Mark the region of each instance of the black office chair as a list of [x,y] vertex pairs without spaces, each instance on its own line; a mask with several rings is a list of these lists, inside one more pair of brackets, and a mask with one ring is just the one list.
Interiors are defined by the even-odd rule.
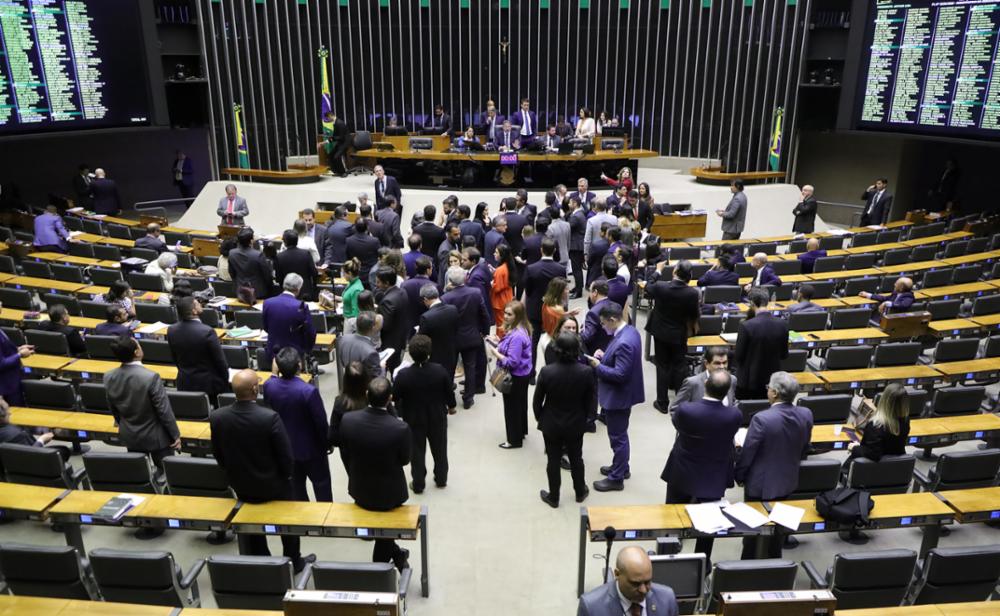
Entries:
[[107,316],[108,303],[101,301],[82,300],[79,302],[82,317],[106,320]]
[[977,254],[989,251],[990,238],[986,237],[977,237],[969,240],[967,254]]
[[910,262],[918,262],[935,260],[937,256],[937,245],[925,245],[923,246],[918,246],[913,248],[910,254]]
[[30,277],[49,279],[53,277],[50,269],[48,263],[44,262],[34,261],[25,259],[21,261],[21,268],[24,275]]
[[82,455],[83,462],[93,489],[117,492],[132,492],[150,494],[159,493],[159,487],[153,476],[153,470],[147,454],[138,452],[92,452]]
[[111,414],[110,408],[107,397],[106,386],[102,383],[80,383],[78,387],[80,411],[103,414]]
[[82,222],[84,232],[95,235],[105,235],[104,231],[104,227],[100,221],[89,219],[83,219]]
[[168,342],[164,340],[160,340],[144,338],[138,341],[143,351],[143,361],[153,364],[165,364],[170,365],[175,363],[175,361]]
[[94,267],[90,267],[88,271],[91,281],[96,285],[109,286],[115,282],[123,279],[122,272],[117,269],[113,269]]
[[[163,459],[163,468],[166,481],[166,490],[170,495],[223,498],[235,498],[235,492],[230,488],[225,472],[213,458],[178,456],[171,456]],[[232,541],[236,535],[230,530],[210,531],[206,539],[209,544],[219,545]]]
[[905,597],[910,585],[917,559],[917,552],[905,549],[886,550],[843,553],[835,555],[833,563],[823,575],[810,561],[802,561],[802,567],[810,579],[811,589],[829,589],[837,599],[837,607],[845,609],[891,607],[900,605]]
[[799,332],[825,330],[829,316],[825,310],[812,310],[810,311],[799,311],[788,314],[788,330]]
[[[93,244],[74,242],[68,244],[68,255],[89,258],[94,258]],[[80,228],[75,230],[82,230],[82,222]],[[66,228],[69,228],[68,224]]]
[[167,389],[167,396],[176,419],[180,420],[199,421],[208,421],[211,408],[208,395],[202,392],[196,391],[179,391]]
[[26,406],[47,409],[74,411],[77,407],[75,390],[70,382],[43,380],[26,380],[22,382],[22,390],[24,394]]
[[208,280],[206,278],[195,276],[178,276],[175,280],[175,282],[183,280],[188,282],[193,292],[197,293],[208,290],[209,286]]
[[898,343],[889,343],[881,344],[876,347],[873,362],[873,367],[882,367],[912,365],[916,365],[922,352],[922,345],[918,342],[902,342]]
[[240,310],[235,312],[235,322],[237,327],[247,327],[251,329],[263,329],[263,315],[262,311],[254,310]]
[[978,352],[979,342],[978,338],[954,338],[939,341],[935,347],[933,359],[934,363],[965,361],[970,360],[975,358]]
[[701,249],[697,247],[673,247],[669,249],[669,260],[673,261],[680,260],[696,260],[701,258]]
[[350,592],[367,592],[398,593],[405,607],[408,588],[413,570],[407,566],[400,574],[391,563],[328,562],[316,562],[308,566],[301,576],[297,584],[297,589],[305,589],[311,578],[315,590],[331,590]]
[[829,349],[825,358],[816,358],[816,362],[811,362],[819,370],[863,369],[868,367],[873,351],[873,347],[869,345],[856,345],[835,347]]
[[812,457],[801,461],[799,466],[798,481],[795,489],[786,499],[790,500],[811,499],[825,492],[836,488],[840,478],[841,465],[840,460],[824,458]]
[[978,297],[974,300],[972,310],[972,316],[982,316],[994,314],[1000,312],[1000,294],[991,295]]
[[758,253],[763,253],[767,255],[776,255],[778,246],[777,242],[758,242],[756,243],[750,243],[747,248],[747,255],[754,255]]
[[15,543],[2,543],[0,547],[0,571],[9,590],[15,595],[22,595],[66,599],[91,600],[100,600],[100,595],[88,565],[77,549],[71,546],[40,546]]
[[814,273],[818,274],[820,273],[840,271],[843,270],[846,262],[846,256],[828,256],[816,259],[814,266]]
[[[130,249],[130,257],[135,258],[143,259],[149,262],[156,261],[159,255],[155,250],[136,247]],[[148,290],[154,290],[153,288]]]
[[63,305],[71,316],[81,316],[81,310],[79,300],[75,297],[60,294],[48,293],[41,293],[41,301],[48,307],[58,304]]
[[779,363],[779,370],[793,373],[806,371],[807,365],[808,351],[801,349],[788,350],[788,356]]
[[953,271],[952,284],[964,284],[978,282],[982,276],[983,272],[983,264],[976,263],[958,266]]
[[799,239],[797,240],[792,240],[789,244],[788,250],[788,254],[795,254],[802,253],[807,251],[807,244],[808,240],[804,239]]
[[942,258],[951,258],[963,256],[967,253],[968,247],[968,241],[951,241],[946,244],[944,249]]
[[754,415],[771,407],[769,400],[742,400],[738,402],[738,406],[742,412],[743,418],[741,425],[744,427],[749,426],[751,420]]
[[794,561],[782,559],[761,559],[742,561],[724,561],[715,563],[712,572],[707,600],[707,612],[714,613],[720,594],[729,592],[793,590],[798,566]]
[[768,285],[763,285],[760,287],[766,290],[773,301],[789,301],[792,299],[795,289],[793,285],[789,284],[784,284],[780,286]]
[[851,247],[855,248],[860,247],[865,247],[875,245],[877,241],[878,234],[874,232],[867,232],[854,235],[851,239]]
[[954,273],[954,269],[950,268],[944,268],[940,269],[925,271],[921,288],[926,289],[945,286],[952,284],[952,280]]
[[864,458],[855,458],[849,466],[845,483],[846,487],[854,488],[868,491],[873,494],[905,494],[909,489],[915,464],[915,458],[911,455],[885,455],[877,462]]
[[813,300],[824,299],[828,299],[832,297],[837,285],[837,281],[829,280],[824,281],[818,280],[810,283],[814,291]]
[[988,358],[992,358],[1000,356],[1000,335],[994,335],[987,338],[985,346],[983,350],[983,357]]
[[208,568],[217,607],[227,609],[259,609],[282,610],[284,594],[295,587],[292,560],[285,557],[212,555],[208,559]]
[[674,592],[679,605],[681,614],[692,614],[701,600],[707,573],[707,559],[705,554],[699,553],[684,553],[686,554],[662,555],[650,556],[653,571],[652,582],[669,586]]
[[234,298],[236,297],[236,289],[235,284],[231,281],[222,280],[217,278],[212,283],[216,295],[219,296]]
[[107,223],[105,226],[108,236],[112,238],[128,240],[133,239],[127,226],[115,223]]
[[96,582],[105,601],[179,607],[200,607],[200,592],[196,579],[206,563],[205,559],[197,559],[184,575],[170,552],[160,551],[128,551],[105,548],[97,548],[90,551],[89,558]]
[[801,270],[802,262],[797,259],[793,260],[773,261],[769,263],[776,275],[781,276],[801,275]]
[[868,308],[853,308],[851,309],[842,309],[832,311],[830,317],[830,329],[840,329],[863,328],[868,326],[872,311]]
[[120,262],[123,257],[121,249],[119,247],[105,244],[94,244],[94,257],[101,260],[114,261]]
[[1000,449],[986,449],[976,451],[950,452],[941,454],[935,466],[929,469],[926,473],[916,468],[914,472],[914,491],[936,492],[943,490],[969,489],[997,486],[1000,469]]
[[698,331],[699,335],[718,335],[722,333],[723,327],[723,315],[701,315],[698,320]]
[[923,562],[918,565],[917,579],[914,583],[910,595],[910,603],[918,605],[945,603],[984,601],[989,598],[1000,579],[1000,545],[945,548],[937,547],[930,550]]
[[25,330],[25,337],[29,345],[34,345],[37,353],[67,357],[72,357],[66,336],[60,332],[56,332],[36,330]]
[[911,261],[912,248],[902,248],[900,249],[893,249],[886,251],[883,255],[882,262],[884,266],[890,266],[901,265]]
[[878,293],[879,286],[881,278],[876,276],[871,277],[857,278],[852,278],[847,280],[842,294],[843,297],[853,297],[859,295],[860,292],[866,292],[874,294]]
[[162,277],[158,274],[148,274],[136,272],[130,272],[127,277],[127,281],[132,288],[138,291],[143,291],[164,292],[164,282]]
[[945,320],[958,318],[961,310],[962,303],[962,299],[950,299],[948,300],[934,300],[927,302],[926,310],[931,314],[932,320]]
[[828,251],[835,250],[841,250],[844,246],[844,236],[827,236],[819,238],[820,245],[820,249]]
[[931,411],[931,416],[939,417],[943,416],[964,415],[978,413],[986,394],[986,388],[982,386],[955,386],[935,389]]
[[136,302],[134,306],[136,314],[136,318],[143,323],[151,323],[160,322],[170,324],[176,323],[178,319],[176,311],[174,306],[141,302]]
[[0,326],[0,328],[12,343],[16,346],[21,346],[27,343],[26,342],[23,330],[17,327]]
[[90,358],[101,360],[115,360],[117,359],[111,349],[111,345],[118,337],[92,334],[85,337],[84,341]]
[[84,273],[82,268],[78,266],[69,264],[50,264],[50,270],[54,279],[60,281],[83,284],[85,283]]
[[245,369],[250,368],[250,355],[248,349],[242,346],[222,345],[223,353],[229,367],[233,369]]
[[844,267],[845,270],[852,270],[872,268],[875,264],[877,255],[873,253],[864,253],[862,254],[856,254],[848,255],[845,262]]
[[741,287],[737,286],[720,285],[716,286],[705,287],[704,292],[704,304],[737,303],[741,301],[742,293]]
[[0,447],[0,462],[8,482],[69,489],[77,489],[86,483],[86,468],[77,470],[63,460],[62,454],[56,448],[3,443]]
[[829,424],[847,424],[851,410],[852,394],[832,394],[828,395],[802,396],[796,404],[809,409],[813,415],[814,424],[818,425]]
[[35,309],[35,305],[31,291],[6,287],[0,287],[0,303],[4,307],[30,311]]
[[724,323],[724,333],[738,333],[740,323],[746,319],[746,314],[742,313],[728,313]]

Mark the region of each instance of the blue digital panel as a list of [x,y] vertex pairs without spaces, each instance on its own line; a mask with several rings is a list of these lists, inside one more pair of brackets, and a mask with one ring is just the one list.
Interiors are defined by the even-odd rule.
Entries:
[[90,373],[88,372],[82,372],[81,374],[81,378],[85,380],[89,379],[90,377]]
[[627,539],[635,539],[637,535],[637,531],[633,530],[626,530],[624,533],[624,538]]
[[825,522],[818,522],[814,524],[814,530],[819,531],[825,530]]
[[900,521],[901,526],[902,525],[908,525],[912,523],[912,518],[910,517],[902,517]]
[[912,385],[916,383],[916,379],[914,378],[908,378],[907,380],[907,384],[910,385]]
[[975,432],[975,438],[982,438],[984,435],[984,431],[979,431]]
[[842,442],[837,442],[835,443],[834,444],[834,449],[841,449],[844,447],[844,443]]
[[167,523],[169,528],[180,528],[180,521],[176,519],[168,519]]
[[361,537],[365,537],[369,536],[369,530],[366,528],[357,528],[356,531],[356,536]]
[[92,516],[88,515],[81,514],[79,517],[80,517],[80,522],[83,523],[87,524],[92,523],[93,520]]
[[87,438],[88,435],[87,431],[82,430],[78,430],[77,433],[78,437],[83,438]]
[[908,441],[909,444],[915,444],[917,441],[917,437],[910,437]]
[[1000,511],[992,511],[990,514],[990,519],[1000,519]]
[[277,532],[276,527],[275,525],[264,525],[264,532],[267,533],[275,533]]

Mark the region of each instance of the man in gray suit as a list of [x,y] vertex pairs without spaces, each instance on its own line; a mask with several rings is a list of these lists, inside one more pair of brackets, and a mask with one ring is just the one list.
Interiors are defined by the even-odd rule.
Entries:
[[[753,415],[742,446],[738,451],[735,469],[735,481],[744,485],[744,501],[760,501],[783,500],[797,487],[800,461],[808,454],[814,417],[809,409],[793,404],[800,387],[795,378],[787,372],[779,371],[771,375],[766,394],[772,407]],[[767,558],[780,558],[784,534],[776,534],[767,538]],[[756,557],[756,537],[745,537],[744,541],[742,559],[751,559]]]
[[614,570],[615,579],[582,595],[579,602],[577,616],[661,616],[677,616],[678,606],[674,593],[670,587],[652,582],[652,564],[644,549],[638,546],[627,546],[618,553]]
[[555,241],[558,247],[559,261],[564,267],[568,267],[569,261],[570,241],[571,229],[570,224],[562,218],[561,213],[557,210],[546,232],[546,236]]
[[[705,383],[709,374],[716,371],[728,371],[729,365],[729,348],[722,346],[705,347],[703,359],[704,370],[685,379],[669,406],[669,411],[673,413],[682,402],[697,402],[703,400],[705,393]],[[736,406],[735,390],[736,386],[736,375],[731,375],[729,391],[722,402],[728,406]]]
[[733,195],[730,201],[724,210],[716,210],[716,214],[723,219],[721,227],[723,233],[722,240],[732,240],[739,239],[744,229],[745,220],[747,208],[747,198],[744,192],[744,185],[742,180],[738,179],[734,179],[731,183],[731,191]]
[[813,286],[808,284],[802,284],[797,291],[797,302],[786,307],[786,313],[824,311],[823,307],[811,301],[813,299],[815,291]]
[[162,471],[162,460],[180,449],[181,442],[179,430],[162,382],[159,375],[142,366],[143,351],[135,338],[123,336],[111,343],[112,352],[123,365],[108,372],[104,379],[110,409],[118,426],[120,438],[130,452],[140,452],[149,454],[155,466]]
[[[352,361],[357,361],[363,365],[366,371],[371,378],[384,375],[384,367],[371,337],[376,331],[377,325],[375,312],[365,311],[358,314],[356,321],[357,334],[344,334],[337,340],[338,358],[338,366],[348,366]],[[398,354],[403,351],[397,350]]]
[[583,247],[584,255],[588,255],[590,251],[590,246],[593,241],[599,237],[602,224],[607,223],[614,227],[618,225],[617,218],[605,210],[607,209],[606,202],[602,199],[595,199],[592,204],[592,208],[595,213],[587,222],[584,238],[584,245]]
[[235,185],[230,184],[225,187],[226,196],[220,199],[216,214],[221,217],[221,223],[229,225],[243,226],[245,217],[249,216],[249,210],[245,199],[237,195],[237,189]]

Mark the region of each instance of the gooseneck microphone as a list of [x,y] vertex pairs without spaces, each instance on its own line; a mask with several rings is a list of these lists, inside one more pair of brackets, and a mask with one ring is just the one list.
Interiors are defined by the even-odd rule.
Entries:
[[606,542],[606,565],[604,571],[604,576],[602,582],[603,584],[607,581],[610,568],[610,557],[613,543],[617,533],[616,529],[612,526],[607,526],[603,531]]

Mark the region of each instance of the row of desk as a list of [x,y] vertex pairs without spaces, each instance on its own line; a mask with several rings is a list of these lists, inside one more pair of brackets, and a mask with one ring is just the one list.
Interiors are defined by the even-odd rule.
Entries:
[[792,373],[803,391],[877,388],[896,382],[910,386],[917,386],[940,382],[962,383],[967,381],[992,379],[1000,375],[1000,358],[981,358],[966,361],[944,362],[927,365],[897,366]]
[[[921,528],[923,535],[920,551],[921,557],[937,545],[942,526],[954,523],[979,523],[1000,519],[1000,487],[872,496],[875,503],[867,529]],[[733,529],[712,535],[702,534],[694,528],[684,505],[666,505],[581,507],[577,594],[583,594],[586,574],[587,542],[605,542],[605,528],[613,527],[616,541],[651,541],[660,536],[674,536],[682,538],[742,536],[767,536],[775,533],[777,527],[772,523],[742,532]],[[792,531],[782,528],[781,533],[802,534],[851,530],[851,526],[824,520],[816,510],[814,500],[783,501],[788,505],[804,509],[805,513],[797,529]],[[766,516],[773,503],[747,503]]]
[[369,511],[352,504],[312,502],[278,501],[257,504],[243,503],[231,498],[194,497],[159,494],[144,494],[144,500],[116,522],[95,517],[100,508],[119,492],[68,490],[13,483],[0,483],[0,512],[6,518],[45,521],[61,525],[68,544],[86,554],[81,527],[90,525],[208,531],[232,530],[239,533],[340,538],[420,540],[422,597],[429,594],[428,512],[426,506],[405,505],[386,512]]

